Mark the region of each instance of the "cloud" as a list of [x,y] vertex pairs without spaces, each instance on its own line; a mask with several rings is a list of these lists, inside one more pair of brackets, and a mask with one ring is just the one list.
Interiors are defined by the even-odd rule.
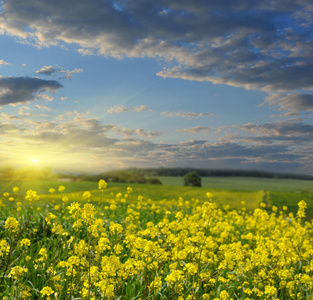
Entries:
[[312,112],[313,110],[313,94],[304,94],[298,93],[288,94],[274,93],[272,94],[271,94],[265,98],[265,102],[271,105],[276,106],[277,106],[279,110],[288,111],[293,113],[297,113],[301,111],[308,111]]
[[116,106],[106,109],[107,112],[111,114],[116,114],[126,112],[139,112],[146,111],[151,112],[152,110],[147,108],[147,106],[145,105],[141,105],[137,107],[127,107],[123,105],[119,105],[121,106]]
[[36,73],[49,76],[58,71],[56,70],[58,69],[53,68],[55,67],[49,66],[44,66],[44,67],[37,71],[36,72]]
[[176,129],[178,130],[176,131],[182,131],[186,133],[190,132],[193,133],[200,133],[209,132],[207,131],[212,130],[212,128],[204,126],[195,126],[191,128]]
[[137,129],[136,132],[139,136],[151,138],[152,137],[156,137],[161,135],[163,133],[160,131],[151,131],[149,130],[145,132],[144,129],[140,128],[141,129]]
[[284,120],[270,123],[266,123],[262,125],[258,125],[251,123],[240,125],[232,126],[232,128],[239,129],[250,134],[247,136],[230,136],[231,139],[239,140],[248,144],[253,144],[266,145],[264,144],[283,145],[294,146],[300,148],[307,144],[310,144],[313,140],[313,125],[309,124],[305,124],[301,121],[292,121]]
[[59,89],[63,87],[59,82],[52,80],[43,80],[38,78],[24,77],[0,77],[0,105],[5,105],[10,104],[21,103],[38,99],[41,95],[39,94],[43,92],[48,92],[55,93]]
[[49,76],[56,73],[63,74],[64,74],[64,78],[68,79],[72,79],[73,78],[73,74],[81,73],[83,70],[84,69],[76,68],[72,71],[68,70],[64,70],[63,68],[59,67],[48,66],[44,66],[44,67],[37,71],[35,72],[38,74],[45,75]]
[[[162,135],[163,131],[152,131],[141,128],[135,130],[122,127],[118,124],[106,124],[94,117],[89,113],[81,113],[77,111],[67,112],[52,121],[46,119],[28,118],[34,108],[28,105],[16,108],[21,114],[17,117],[0,112],[0,130],[2,142],[1,153],[8,155],[15,149],[14,156],[17,157],[17,149],[21,148],[18,153],[23,153],[22,145],[28,149],[37,150],[47,156],[52,152],[61,159],[73,156],[81,158],[85,157],[86,170],[99,173],[104,166],[111,168],[118,165],[123,167],[138,166],[176,166],[184,167],[189,166],[207,168],[225,168],[254,169],[306,173],[310,173],[312,169],[313,125],[303,123],[301,120],[295,121],[278,121],[261,125],[250,123],[228,127],[226,135],[216,142],[212,142],[205,139],[198,140],[194,139],[178,142],[156,142],[149,139]],[[190,128],[191,132],[197,133],[208,130],[218,132],[221,128],[195,126]],[[77,161],[72,163],[64,161],[63,165],[70,170],[71,165],[77,167]],[[38,109],[44,109],[41,105]]]
[[163,111],[165,112],[161,112],[161,115],[163,115],[167,117],[180,117],[188,119],[198,118],[203,117],[212,116],[215,114],[211,113],[203,113],[189,112],[185,112],[181,111],[175,112]]
[[0,61],[0,65],[9,65],[9,63],[1,59]]
[[313,48],[312,28],[313,10],[311,0],[285,0],[267,1],[227,0],[222,2],[201,0],[195,2],[174,0],[166,1],[152,0],[148,2],[144,0],[132,1],[120,0],[117,5],[109,1],[90,0],[87,4],[84,0],[52,1],[54,2],[30,0],[22,4],[17,0],[8,0],[3,3],[3,10],[0,15],[0,32],[15,36],[41,47],[69,44],[77,45],[79,53],[86,55],[95,54],[117,58],[130,57],[148,57],[162,60],[165,66],[158,74],[159,76],[211,82],[217,84],[223,84],[250,89],[261,89],[268,92],[276,92],[295,91],[301,89],[312,90]]
[[41,110],[44,110],[50,112],[55,111],[53,109],[48,107],[44,105],[36,105],[37,108]]
[[8,124],[6,123],[0,122],[0,134],[1,136],[7,134],[7,133],[11,133],[13,131],[18,131],[22,132],[24,130],[20,127],[12,124]]

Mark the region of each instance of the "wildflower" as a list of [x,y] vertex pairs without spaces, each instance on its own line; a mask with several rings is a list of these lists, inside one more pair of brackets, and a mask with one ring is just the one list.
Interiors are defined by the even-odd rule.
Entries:
[[157,276],[157,278],[156,276],[152,282],[151,281],[150,288],[153,292],[155,295],[162,286],[162,278],[159,276]]
[[43,256],[38,260],[42,261],[47,260],[47,256],[48,258],[47,254],[47,250],[45,248],[41,248],[39,252],[39,255]]
[[89,202],[91,195],[92,194],[88,191],[85,191],[82,196],[84,200],[88,200]]
[[31,244],[30,240],[26,238],[24,240],[23,238],[20,242],[20,246],[25,246],[23,245],[27,246],[30,246]]
[[62,202],[67,203],[69,200],[70,199],[66,196],[63,196],[62,198]]
[[53,194],[54,192],[55,194],[55,189],[54,188],[50,188],[49,191],[49,193]]
[[10,217],[6,220],[5,224],[5,228],[12,232],[13,232],[13,233],[18,231],[19,223],[16,218],[12,217]]
[[54,289],[53,291],[50,287],[46,286],[48,287],[44,287],[40,292],[42,295],[43,296],[48,296],[49,299],[51,298],[49,296],[53,294],[54,293]]
[[63,187],[62,185],[58,187],[58,191],[61,193],[66,189],[64,185]]
[[225,291],[221,291],[220,296],[220,300],[228,300],[229,299],[229,295],[227,291],[223,290]]
[[2,257],[9,254],[10,250],[10,246],[9,245],[5,239],[1,240],[0,241],[0,257]]
[[9,197],[11,195],[7,192],[4,192],[3,195],[5,198]]
[[14,279],[17,280],[18,280],[18,278],[23,276],[24,274],[24,273],[28,272],[28,269],[27,268],[23,268],[19,266],[15,266],[17,267],[13,267],[8,275],[9,278],[13,276]]
[[13,187],[12,189],[14,193],[14,194],[18,194],[19,190],[19,187]]
[[30,190],[29,189],[26,193],[25,200],[27,200],[31,205],[34,202],[39,200],[39,196],[38,196],[36,191]]
[[300,218],[305,218],[306,214],[305,215],[305,210],[307,207],[307,205],[305,201],[303,200],[302,200],[298,203],[299,209],[297,213],[297,217]]
[[99,190],[103,191],[107,186],[107,182],[105,180],[101,179],[100,181],[99,179],[98,188]]
[[265,294],[269,296],[273,296],[277,293],[277,289],[275,287],[268,285],[266,285],[265,288]]
[[210,199],[213,197],[213,194],[209,192],[207,192],[206,195],[207,198]]
[[95,214],[95,209],[94,205],[90,204],[85,204],[82,211],[82,217],[85,222],[85,223],[89,224],[93,221]]

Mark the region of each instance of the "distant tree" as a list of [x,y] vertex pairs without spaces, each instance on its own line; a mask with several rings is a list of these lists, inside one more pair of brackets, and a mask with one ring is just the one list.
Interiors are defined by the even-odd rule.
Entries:
[[200,187],[202,186],[201,182],[201,178],[197,172],[195,171],[191,172],[190,172],[183,177],[184,185],[185,186],[191,186]]
[[161,185],[162,185],[162,182],[157,178],[148,178],[147,181],[148,184]]

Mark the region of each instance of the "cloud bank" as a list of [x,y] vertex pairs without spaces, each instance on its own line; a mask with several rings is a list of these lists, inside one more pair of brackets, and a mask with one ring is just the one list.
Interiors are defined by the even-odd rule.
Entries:
[[[70,44],[78,45],[78,51],[85,55],[94,53],[100,55],[118,58],[126,57],[148,57],[160,59],[164,62],[164,68],[157,75],[164,77],[181,78],[189,80],[207,81],[217,84],[223,84],[250,89],[260,89],[267,92],[292,92],[300,90],[312,91],[313,47],[312,25],[313,15],[313,6],[311,0],[303,0],[249,1],[245,0],[207,1],[202,0],[196,1],[175,0],[101,1],[93,0],[43,1],[29,0],[22,3],[18,0],[8,0],[3,3],[3,7],[0,17],[0,33],[15,36],[41,47]],[[290,105],[291,109],[306,110],[307,105]],[[52,69],[41,71],[51,73]],[[282,104],[285,108],[287,104],[282,100]]]
[[46,92],[55,93],[58,89],[63,88],[62,84],[56,81],[52,80],[45,80],[37,78],[27,77],[0,77],[0,105],[4,105],[11,104],[21,103],[34,100],[40,98],[45,98],[45,94],[40,93]]

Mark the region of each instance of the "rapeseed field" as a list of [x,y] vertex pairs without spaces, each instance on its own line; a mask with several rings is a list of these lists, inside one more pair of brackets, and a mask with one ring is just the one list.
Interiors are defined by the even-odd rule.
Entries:
[[[274,205],[269,212],[264,203],[252,211],[248,211],[244,202],[239,209],[231,209],[227,206],[219,207],[214,202],[214,195],[207,193],[201,199],[151,200],[148,195],[133,196],[131,186],[107,197],[102,194],[108,185],[104,180],[100,180],[98,186],[101,196],[95,200],[89,190],[82,194],[82,198],[72,202],[64,195],[61,202],[41,202],[35,190],[30,190],[24,195],[20,195],[18,186],[3,194],[0,204],[0,295],[2,300],[17,299],[130,299],[152,299],[204,300],[257,299],[313,299],[313,239],[312,222],[306,220],[306,202],[299,201],[297,214],[290,213],[285,205],[280,212]],[[61,185],[57,190],[50,188],[50,194],[62,194],[66,188]]]

